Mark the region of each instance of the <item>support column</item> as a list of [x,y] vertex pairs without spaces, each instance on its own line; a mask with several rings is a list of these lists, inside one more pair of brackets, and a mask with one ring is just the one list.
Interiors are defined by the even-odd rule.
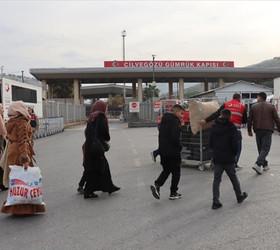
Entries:
[[204,90],[205,92],[209,90],[209,87],[208,80],[205,79],[204,82]]
[[136,83],[132,83],[132,98],[135,99],[136,99],[137,91],[136,87]]
[[47,81],[46,80],[42,80],[42,99],[45,100],[47,99],[48,91]]
[[221,87],[225,86],[225,85],[224,81],[221,77],[218,82],[218,86]]
[[180,78],[179,81],[179,98],[180,100],[184,100],[184,79]]
[[274,91],[273,91],[276,107],[276,108],[279,113],[280,109],[280,78],[277,78],[273,79],[273,87]]
[[142,83],[142,79],[138,79],[138,101],[141,102],[143,101],[143,92]]
[[75,79],[74,78],[73,84],[73,88],[74,100],[74,104],[78,104],[76,105],[80,104],[80,85],[79,80]]
[[51,84],[47,84],[47,99],[52,99],[53,95],[52,94],[52,85]]
[[173,93],[173,81],[169,81],[168,83],[168,87],[169,91],[168,93],[169,99],[172,99]]

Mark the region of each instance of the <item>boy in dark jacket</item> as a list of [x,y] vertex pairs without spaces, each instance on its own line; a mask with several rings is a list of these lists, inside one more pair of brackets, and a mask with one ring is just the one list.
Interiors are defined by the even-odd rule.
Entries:
[[216,120],[215,124],[212,128],[210,136],[210,147],[213,152],[214,173],[213,190],[213,202],[212,209],[217,209],[223,206],[222,205],[219,199],[220,194],[219,189],[223,172],[226,171],[226,172],[232,183],[237,199],[237,203],[242,203],[246,199],[248,195],[244,191],[242,194],[239,181],[236,175],[235,166],[235,159],[236,153],[238,149],[238,136],[236,127],[230,121],[231,113],[228,109],[221,110],[221,116]]
[[155,182],[155,184],[151,186],[151,190],[153,195],[156,199],[160,199],[160,187],[164,185],[171,172],[172,176],[171,185],[171,190],[169,200],[181,199],[181,194],[177,193],[179,180],[180,180],[181,154],[182,147],[180,142],[181,124],[181,119],[184,110],[182,106],[175,104],[172,109],[172,113],[165,113],[162,118],[161,123],[159,130],[159,150],[161,159],[161,163],[163,170],[158,178]]

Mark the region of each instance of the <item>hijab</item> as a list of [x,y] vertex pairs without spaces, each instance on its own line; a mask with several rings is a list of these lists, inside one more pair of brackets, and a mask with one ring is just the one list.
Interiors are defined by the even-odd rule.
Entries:
[[90,112],[88,121],[90,122],[94,122],[98,116],[100,114],[104,114],[104,115],[107,121],[107,118],[105,114],[107,107],[106,103],[100,100],[96,101],[92,106]]
[[8,116],[11,118],[17,117],[17,116],[21,115],[25,117],[28,121],[30,118],[30,116],[27,108],[23,101],[18,101],[11,103],[8,109]]

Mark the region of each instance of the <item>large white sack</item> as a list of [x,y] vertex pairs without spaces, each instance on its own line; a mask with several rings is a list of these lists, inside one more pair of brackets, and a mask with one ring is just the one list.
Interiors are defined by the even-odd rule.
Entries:
[[15,166],[9,166],[11,170],[9,176],[9,188],[7,200],[5,206],[20,204],[33,204],[42,205],[44,204],[42,194],[42,179],[41,172],[39,167],[28,167],[26,171],[22,166],[18,166],[14,165]]
[[219,105],[217,101],[202,102],[194,100],[190,100],[188,103],[189,105],[190,119],[190,123],[191,129],[193,134],[198,134],[196,133],[200,131],[201,124],[200,126],[200,121],[207,118],[209,116],[213,113],[217,111],[219,109]]

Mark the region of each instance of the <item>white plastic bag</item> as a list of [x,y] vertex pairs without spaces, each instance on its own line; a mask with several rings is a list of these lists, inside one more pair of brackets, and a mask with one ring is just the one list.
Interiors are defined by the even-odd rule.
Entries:
[[11,170],[9,176],[9,188],[7,200],[4,206],[8,206],[20,204],[33,204],[42,205],[44,204],[43,200],[42,191],[42,179],[41,172],[39,167],[29,167],[25,170],[22,166],[14,166],[8,166]]
[[189,103],[190,119],[190,123],[192,132],[194,135],[198,133],[200,130],[200,121],[207,118],[209,116],[213,113],[217,111],[219,109],[219,105],[217,101],[202,102],[194,100],[190,100]]

